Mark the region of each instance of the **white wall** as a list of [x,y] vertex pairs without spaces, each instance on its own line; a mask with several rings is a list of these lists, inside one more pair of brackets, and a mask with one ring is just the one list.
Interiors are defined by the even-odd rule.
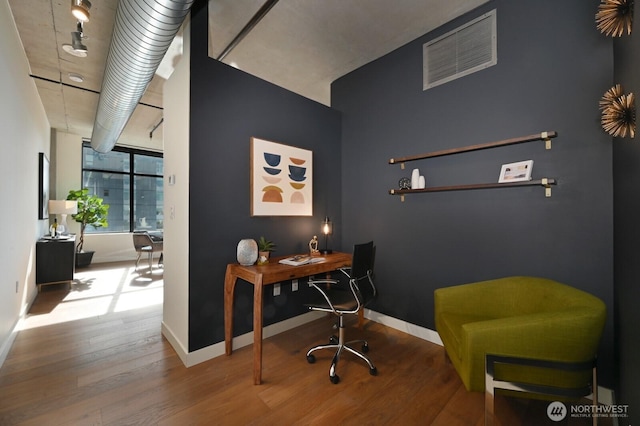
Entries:
[[[76,190],[81,188],[82,146],[82,137],[56,130],[55,135],[55,183],[56,199],[65,199],[70,189]],[[85,234],[84,250],[95,251],[93,262],[98,263],[131,260],[137,258],[133,245],[131,233],[115,233],[113,234]],[[67,220],[70,232],[79,234],[81,226],[68,216]],[[153,146],[156,151],[159,146]]]
[[[81,183],[81,159],[82,139],[80,136],[67,133],[58,130],[54,132],[54,141],[51,148],[56,151],[54,156],[55,160],[55,194],[56,199],[66,199],[69,190],[75,190],[79,188]],[[70,225],[73,220],[69,220]]]
[[[190,21],[188,17],[184,25],[184,35],[183,56],[164,87],[164,190],[164,209],[165,213],[164,234],[164,300],[162,333],[171,343],[185,365],[190,365],[187,359],[188,349],[189,285],[189,149],[190,85]],[[169,179],[175,177],[175,184],[170,184]]]
[[35,242],[46,232],[47,220],[38,220],[38,152],[44,152],[49,159],[50,127],[34,82],[29,76],[29,67],[7,0],[0,0],[0,94],[0,128],[2,132],[0,139],[0,168],[1,172],[0,195],[3,204],[0,210],[0,221],[2,232],[0,250],[0,366],[6,356],[15,336],[16,326],[37,293],[35,282]]

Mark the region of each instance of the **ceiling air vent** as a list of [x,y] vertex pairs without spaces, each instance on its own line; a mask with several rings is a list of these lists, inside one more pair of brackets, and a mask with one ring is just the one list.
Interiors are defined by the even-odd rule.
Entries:
[[497,64],[496,9],[485,14],[423,45],[423,90],[425,90]]

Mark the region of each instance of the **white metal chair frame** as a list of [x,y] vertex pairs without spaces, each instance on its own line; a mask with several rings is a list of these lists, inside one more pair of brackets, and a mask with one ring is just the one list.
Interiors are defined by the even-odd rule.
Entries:
[[[306,353],[308,363],[315,363],[313,352],[322,349],[335,349],[336,351],[331,364],[329,376],[332,383],[336,384],[341,380],[336,373],[336,367],[341,354],[345,350],[355,355],[367,363],[371,375],[377,375],[377,370],[372,361],[365,354],[369,349],[368,342],[364,340],[345,341],[344,314],[357,314],[361,308],[376,296],[377,292],[373,280],[373,264],[374,248],[372,242],[360,245],[368,247],[371,259],[365,259],[367,264],[365,270],[354,272],[354,268],[361,268],[360,261],[357,257],[358,245],[354,249],[354,260],[352,268],[344,268],[338,269],[348,277],[349,289],[339,290],[330,293],[331,286],[337,285],[340,281],[335,279],[310,279],[309,284],[321,293],[327,305],[308,305],[310,309],[335,314],[338,319],[338,337],[332,336],[329,340],[329,344],[325,344],[314,346]],[[371,297],[365,300],[361,289],[362,285],[370,286]],[[351,346],[360,342],[362,352],[355,350]],[[340,294],[339,300],[332,299],[336,294]],[[358,273],[362,276],[354,276]]]
[[[576,398],[591,395],[595,414],[598,404],[596,359],[583,362],[572,363],[508,356],[503,356],[492,354],[485,354],[485,426],[494,425],[494,401],[496,390],[500,389],[533,394],[572,398]],[[573,371],[583,371],[592,370],[591,381],[578,388],[564,388],[499,380],[495,378],[495,368],[496,364],[507,364],[519,366],[527,366],[554,370]],[[592,422],[594,426],[599,422],[597,416],[593,415]]]

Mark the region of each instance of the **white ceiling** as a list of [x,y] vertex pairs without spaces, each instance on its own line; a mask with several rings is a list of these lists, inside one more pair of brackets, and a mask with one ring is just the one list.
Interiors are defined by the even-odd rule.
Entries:
[[[326,105],[330,104],[330,82],[386,54],[460,15],[473,9],[489,0],[279,0],[264,18],[222,61],[251,74]],[[92,0],[91,19],[84,27],[88,57],[79,59],[62,50],[62,44],[71,42],[71,32],[76,30],[76,24],[70,13],[70,2],[66,0],[8,0],[41,98],[52,128],[90,138],[118,0]],[[265,0],[209,0],[209,52],[211,57],[216,58],[262,6]],[[119,144],[161,149],[162,126],[157,127],[150,139],[150,132],[162,119],[162,87],[165,79],[156,74],[119,140]],[[84,83],[76,83],[68,79],[69,72],[84,75]]]
[[[338,78],[394,50],[451,20],[487,2],[487,0],[280,0],[242,42],[224,58],[223,62],[233,64],[242,70],[326,105],[330,105],[330,84]],[[264,0],[209,0],[209,56],[217,58],[261,6]]]

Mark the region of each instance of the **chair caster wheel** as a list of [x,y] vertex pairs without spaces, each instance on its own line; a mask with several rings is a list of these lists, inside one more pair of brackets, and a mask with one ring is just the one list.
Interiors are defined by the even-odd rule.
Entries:
[[371,368],[369,372],[370,372],[370,375],[375,376],[377,376],[377,368],[375,367],[373,368]]
[[312,364],[315,363],[316,359],[314,355],[312,354],[310,354],[306,356],[308,363]]
[[338,384],[340,380],[339,376],[337,375],[333,376],[330,376],[330,381],[334,384]]
[[365,342],[362,346],[361,350],[362,350],[363,353],[367,353],[369,350],[369,348],[368,343]]
[[339,340],[338,339],[335,335],[332,335],[329,339],[329,343],[332,344],[337,344]]

